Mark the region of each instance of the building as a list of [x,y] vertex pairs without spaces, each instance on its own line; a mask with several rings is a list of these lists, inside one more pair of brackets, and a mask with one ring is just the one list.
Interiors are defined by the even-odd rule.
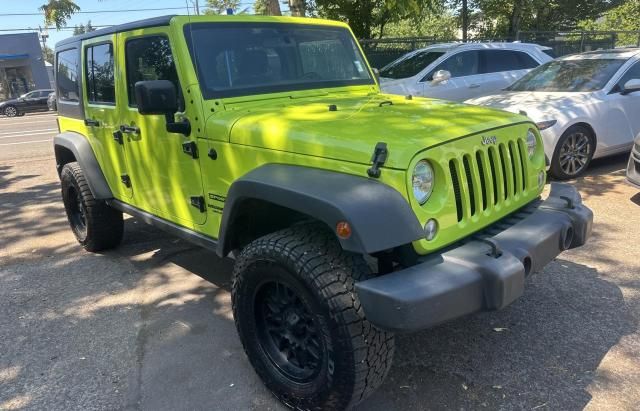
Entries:
[[43,57],[39,41],[38,34],[34,33],[25,33],[0,35],[0,101],[17,97],[33,89],[46,89],[50,88],[50,84]]

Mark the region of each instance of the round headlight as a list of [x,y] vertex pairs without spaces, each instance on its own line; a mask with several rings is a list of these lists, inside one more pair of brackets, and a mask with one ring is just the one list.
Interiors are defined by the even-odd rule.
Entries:
[[420,204],[424,204],[428,199],[432,193],[434,181],[434,172],[432,167],[427,160],[421,160],[415,166],[412,177],[412,184],[414,197],[418,202]]
[[529,129],[527,135],[527,148],[529,157],[532,158],[536,151],[537,143],[537,141],[535,133],[532,129]]

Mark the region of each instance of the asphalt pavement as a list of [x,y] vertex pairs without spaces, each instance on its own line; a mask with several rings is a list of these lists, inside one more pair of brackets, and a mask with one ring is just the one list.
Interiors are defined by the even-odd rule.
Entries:
[[[279,410],[283,408],[265,389],[246,360],[235,331],[230,307],[229,286],[232,262],[128,218],[125,239],[119,249],[94,255],[79,248],[69,228],[62,206],[51,141],[57,129],[53,114],[40,114],[11,119],[0,117],[0,410],[28,409],[41,410],[138,409],[147,410]],[[640,395],[640,193],[623,182],[626,155],[596,161],[589,174],[575,183],[595,213],[594,236],[588,246],[567,252],[528,279],[524,297],[500,312],[476,314],[417,334],[397,335],[396,359],[387,381],[359,410],[494,409],[525,410],[638,409]]]

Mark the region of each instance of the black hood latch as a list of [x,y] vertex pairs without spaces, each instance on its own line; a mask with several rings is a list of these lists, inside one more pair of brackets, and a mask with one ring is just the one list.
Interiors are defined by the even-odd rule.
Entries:
[[373,166],[366,171],[369,177],[375,178],[379,178],[381,174],[380,167],[384,165],[388,155],[387,144],[383,142],[378,142],[375,147],[371,160]]

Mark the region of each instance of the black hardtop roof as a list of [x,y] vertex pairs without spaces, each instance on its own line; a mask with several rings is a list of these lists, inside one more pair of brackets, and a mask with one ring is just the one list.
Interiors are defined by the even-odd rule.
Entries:
[[67,38],[56,43],[56,49],[66,45],[78,42],[84,40],[106,35],[122,32],[138,29],[160,26],[164,26],[169,25],[170,20],[177,15],[165,15],[167,16],[162,16],[145,19],[123,24],[117,25],[78,35]]

